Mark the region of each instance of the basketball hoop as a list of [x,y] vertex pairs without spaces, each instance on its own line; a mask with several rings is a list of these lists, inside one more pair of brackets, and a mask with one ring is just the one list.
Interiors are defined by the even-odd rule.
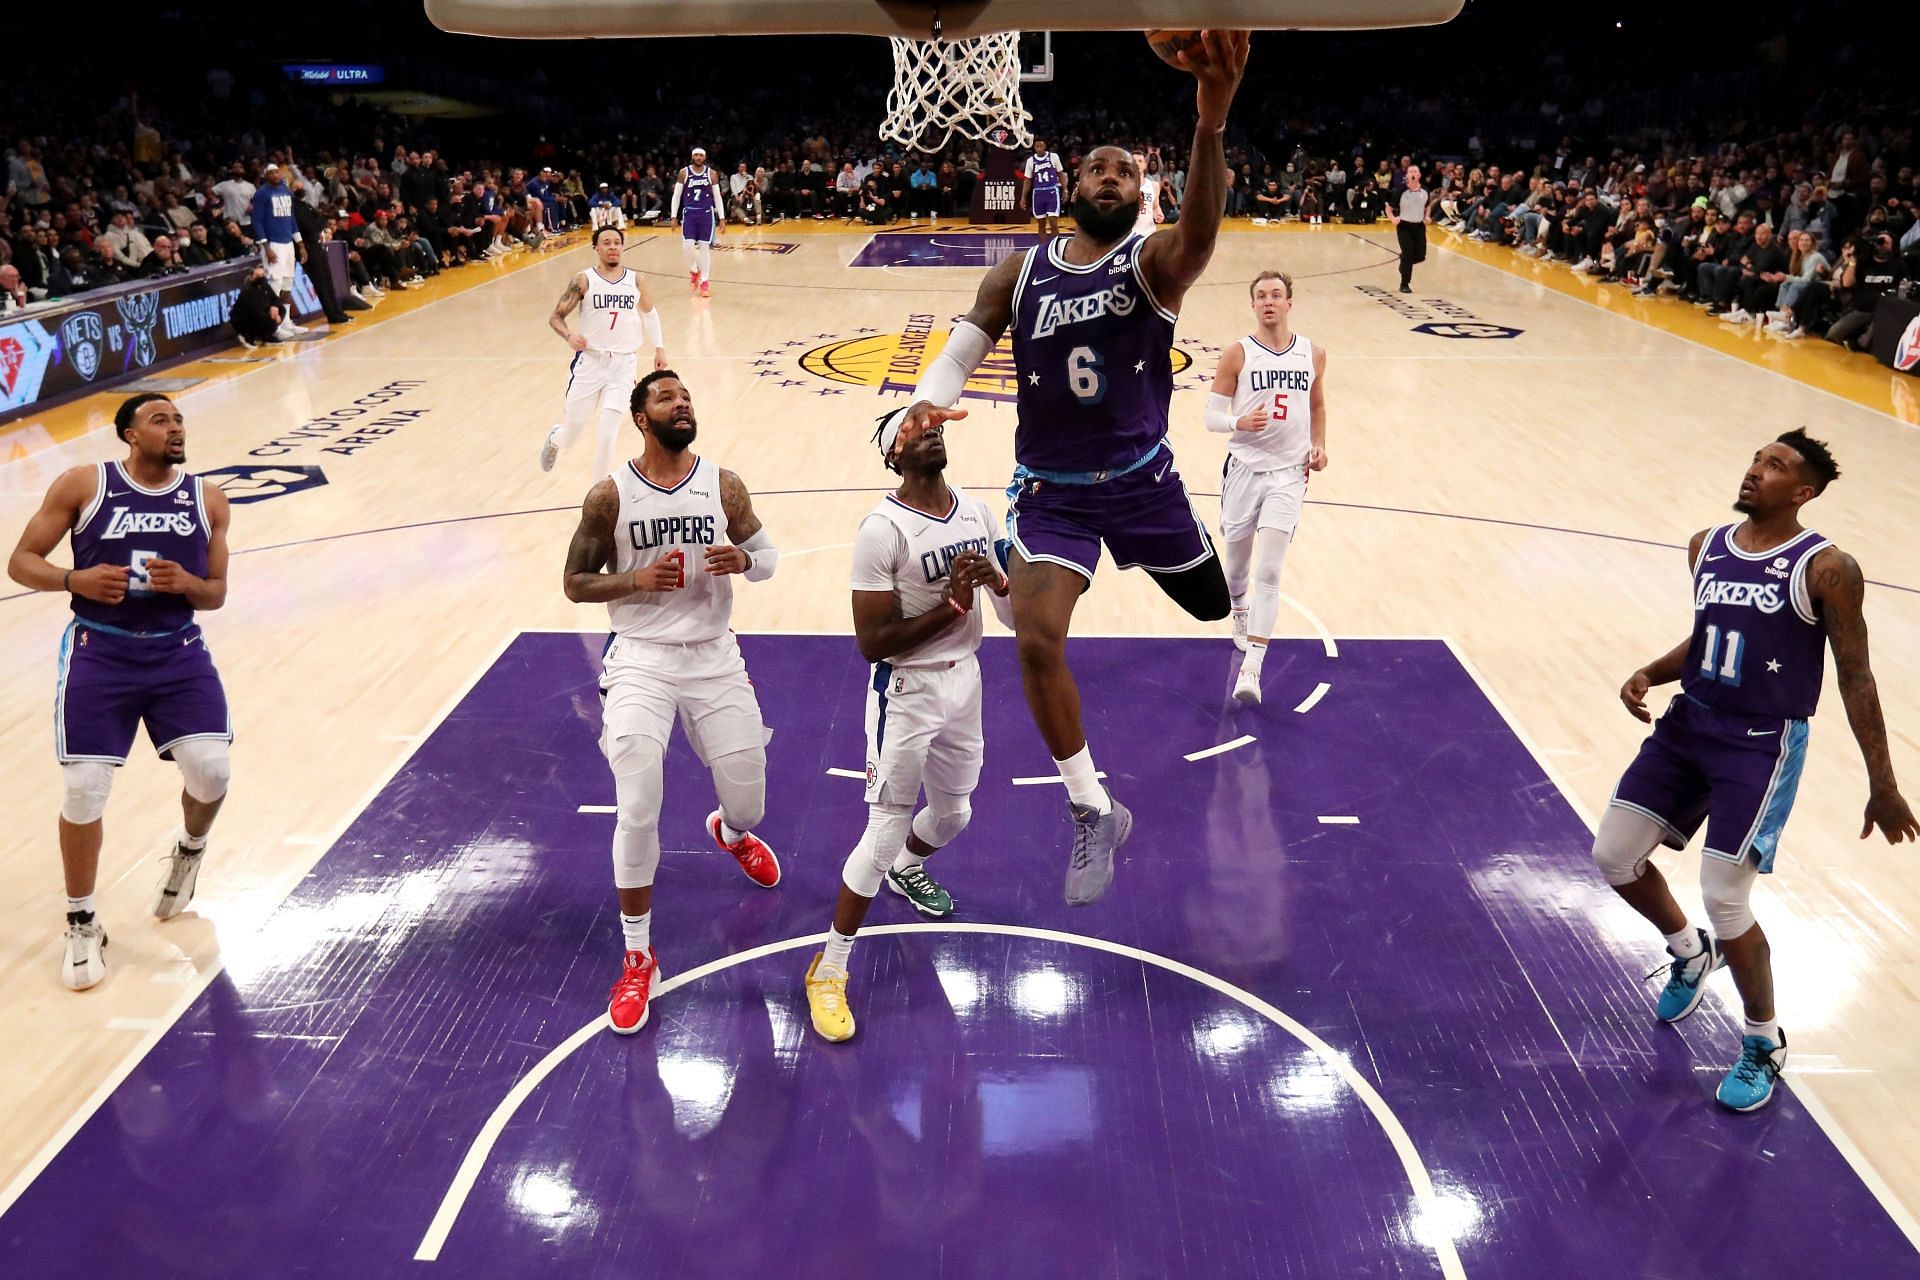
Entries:
[[1010,150],[1032,144],[1031,115],[1022,106],[1020,91],[1021,75],[1017,31],[1002,31],[976,37],[946,40],[891,36],[895,74],[879,136],[912,149],[936,153],[956,134]]

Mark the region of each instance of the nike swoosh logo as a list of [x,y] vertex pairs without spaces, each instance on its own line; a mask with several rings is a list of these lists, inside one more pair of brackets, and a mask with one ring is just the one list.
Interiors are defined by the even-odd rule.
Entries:
[[105,497],[112,498],[116,498],[122,496],[127,496],[126,491],[116,491],[108,490]]
[[1031,284],[1039,285],[1051,282],[1059,277],[1058,276],[1038,277],[1032,278]]
[[1156,483],[1161,481],[1167,473],[1170,468],[1170,463],[1164,465],[1155,476]]
[[1771,736],[1779,731],[1758,731],[1749,729],[1746,736]]
[[1727,558],[1724,556],[1704,556],[1704,562],[1714,562],[1720,559]]

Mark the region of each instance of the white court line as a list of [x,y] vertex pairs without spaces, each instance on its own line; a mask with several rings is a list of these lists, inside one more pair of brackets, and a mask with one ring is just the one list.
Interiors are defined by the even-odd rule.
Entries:
[[617,807],[613,805],[580,805],[577,809],[577,813],[590,814],[613,814],[617,812]]
[[[1277,1007],[1209,972],[1148,951],[1094,937],[1032,927],[951,922],[868,925],[862,935],[922,933],[967,933],[1024,938],[1091,948],[1154,966],[1200,984],[1262,1016],[1300,1042],[1341,1078],[1377,1121],[1398,1157],[1409,1183],[1419,1218],[1436,1226],[1430,1245],[1446,1280],[1465,1280],[1466,1274],[1453,1242],[1438,1225],[1447,1221],[1429,1174],[1404,1126],[1381,1095],[1342,1052]],[[579,1048],[606,1030],[606,1017],[600,1014],[557,1046],[512,1087],[477,1133],[413,1256],[416,1261],[435,1261],[498,1139],[524,1101],[556,1069]],[[724,957],[662,980],[654,990],[654,999],[714,973],[767,956],[818,945],[827,937],[820,933],[768,944]]]
[[828,768],[825,772],[829,776],[859,780],[865,781],[866,775],[863,771],[859,771],[836,768]]
[[1255,736],[1248,734],[1218,745],[1185,754],[1184,759],[1191,762],[1219,755],[1257,741]]
[[[1012,785],[1021,786],[1041,785],[1056,783],[1064,784],[1065,779],[1057,774],[1052,776],[1016,777],[1012,779]],[[1095,779],[1105,779],[1108,775],[1103,771],[1095,771]]]
[[[128,1052],[100,1084],[35,1154],[0,1193],[0,1216],[4,1214],[59,1152],[102,1105],[223,970],[224,962],[218,958],[200,971],[166,969],[153,973],[149,981],[158,984],[185,984],[186,988],[162,1017],[153,1020],[154,1027]],[[316,843],[334,844],[411,759],[411,751],[398,754],[392,763],[344,815],[330,836]],[[432,722],[437,725],[467,696],[521,633],[510,628],[496,647],[439,709]]]
[[[1785,1073],[1806,1111],[1915,1248],[1920,1250],[1920,1222],[1839,1124],[1812,1089],[1808,1077],[1789,1067]],[[1449,636],[1442,639],[1503,720],[1590,832],[1598,826],[1593,816],[1552,763],[1502,701],[1473,662]]]
[[1328,682],[1320,682],[1314,690],[1298,705],[1293,709],[1297,713],[1304,714],[1313,709],[1332,687]]
[[1316,631],[1322,643],[1325,655],[1330,658],[1338,658],[1339,652],[1335,639],[1323,621],[1296,598],[1283,592],[1278,597],[1303,616]]
[[1322,825],[1356,825],[1360,822],[1357,816],[1324,815],[1317,818],[1318,823]]
[[104,1028],[109,1031],[123,1031],[127,1030],[147,1032],[164,1025],[164,1020],[157,1018],[129,1017],[116,1017],[107,1021]]

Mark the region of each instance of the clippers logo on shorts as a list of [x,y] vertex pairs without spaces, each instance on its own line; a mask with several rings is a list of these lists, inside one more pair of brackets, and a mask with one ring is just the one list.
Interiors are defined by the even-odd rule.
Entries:
[[958,541],[921,554],[919,561],[926,583],[945,582],[949,577],[953,560],[959,555],[968,552],[987,554],[990,540],[986,538],[975,538]]
[[1718,579],[1714,573],[1702,573],[1696,585],[1695,610],[1699,611],[1713,605],[1754,608],[1765,614],[1775,614],[1786,604],[1778,584],[1724,581]]
[[97,375],[101,367],[104,348],[104,325],[99,315],[89,311],[71,316],[61,324],[60,334],[62,350],[82,379],[90,383]]
[[629,521],[629,530],[632,549],[639,551],[674,545],[713,546],[716,540],[716,519],[709,515],[657,517],[644,521]]

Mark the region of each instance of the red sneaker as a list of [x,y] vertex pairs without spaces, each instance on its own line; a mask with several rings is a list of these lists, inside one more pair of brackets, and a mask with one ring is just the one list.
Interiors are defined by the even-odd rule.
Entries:
[[699,286],[700,297],[711,297],[710,282],[702,281]]
[[636,1033],[645,1025],[650,1014],[649,1001],[650,989],[658,970],[653,950],[650,946],[646,952],[626,951],[624,959],[622,976],[610,989],[608,1019],[611,1030],[618,1034],[629,1035]]
[[749,832],[745,834],[735,843],[730,845],[723,840],[721,833],[722,813],[716,809],[707,818],[707,829],[718,847],[734,856],[747,876],[759,886],[771,888],[778,884],[781,878],[781,870],[774,852],[763,840]]
[[690,269],[690,287],[697,290],[699,283],[699,277],[697,269]]

